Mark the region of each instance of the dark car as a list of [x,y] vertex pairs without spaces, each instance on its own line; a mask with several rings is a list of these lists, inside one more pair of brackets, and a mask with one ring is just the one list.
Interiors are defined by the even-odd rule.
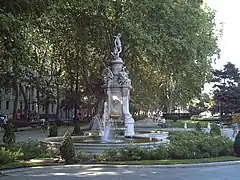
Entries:
[[3,128],[4,124],[6,124],[8,120],[7,116],[4,115],[0,115],[0,127]]

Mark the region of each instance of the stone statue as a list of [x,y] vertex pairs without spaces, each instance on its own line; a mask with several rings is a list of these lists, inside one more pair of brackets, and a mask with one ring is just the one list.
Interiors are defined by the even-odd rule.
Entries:
[[111,70],[109,69],[111,68],[107,68],[103,71],[102,75],[104,80],[104,84],[107,85],[108,85],[108,83],[111,79],[112,81],[113,76],[114,76]]
[[121,71],[119,72],[118,83],[121,85],[127,85],[131,87],[131,80],[129,79],[128,72],[125,71],[126,67],[123,67]]
[[116,37],[115,35],[115,39],[114,43],[115,45],[114,52],[112,52],[112,54],[116,60],[117,59],[120,58],[120,54],[122,51],[122,44],[120,38],[121,38],[121,34],[119,32]]

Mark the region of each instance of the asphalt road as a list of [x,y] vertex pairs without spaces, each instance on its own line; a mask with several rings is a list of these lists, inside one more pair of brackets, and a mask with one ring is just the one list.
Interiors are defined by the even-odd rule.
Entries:
[[139,180],[145,179],[158,180],[220,180],[239,180],[239,175],[240,165],[231,165],[227,166],[202,167],[178,168],[162,168],[154,167],[156,168],[144,167],[105,167],[97,166],[99,167],[83,166],[75,166],[67,167],[61,166],[57,167],[31,168],[21,172],[10,173],[6,176],[0,177],[0,180],[51,180],[69,180],[67,179],[76,180],[80,179],[101,180],[116,180],[120,179]]

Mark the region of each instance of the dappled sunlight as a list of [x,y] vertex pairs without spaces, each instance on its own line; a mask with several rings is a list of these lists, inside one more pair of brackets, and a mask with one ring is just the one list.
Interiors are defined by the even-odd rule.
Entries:
[[[42,168],[44,167],[35,167],[30,169],[26,171],[24,171],[24,176],[31,177],[43,177],[47,179],[53,177],[59,176],[66,177],[86,177],[107,176],[125,176],[128,174],[135,174],[136,172],[136,168],[135,170],[131,170],[123,168],[119,168],[91,167],[88,165],[82,166],[84,165],[70,165],[67,167],[68,166],[54,167],[45,167],[43,170]],[[40,171],[37,169],[42,169]],[[157,172],[152,173],[153,174]]]
[[102,168],[91,168],[87,170],[91,171],[99,171],[104,169]]
[[35,167],[30,167],[30,169],[42,169],[46,167],[43,166],[39,166]]
[[52,175],[59,176],[63,176],[69,174],[67,173],[52,173]]
[[134,173],[134,171],[126,170],[121,173],[126,174]]
[[75,173],[77,174],[72,174],[72,176],[82,177],[95,176],[108,175],[117,176],[121,174],[118,172],[109,171],[103,172],[105,171],[98,171],[100,172],[96,171],[93,172],[89,171],[85,171],[87,172]]

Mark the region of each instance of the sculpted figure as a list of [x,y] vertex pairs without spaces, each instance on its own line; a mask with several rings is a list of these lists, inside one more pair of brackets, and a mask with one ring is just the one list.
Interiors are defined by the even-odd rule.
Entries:
[[120,58],[120,54],[122,51],[122,44],[120,38],[121,38],[121,34],[119,32],[116,37],[115,35],[115,41],[114,42],[115,46],[114,51],[112,54],[114,57],[114,58],[118,59],[116,58]]

